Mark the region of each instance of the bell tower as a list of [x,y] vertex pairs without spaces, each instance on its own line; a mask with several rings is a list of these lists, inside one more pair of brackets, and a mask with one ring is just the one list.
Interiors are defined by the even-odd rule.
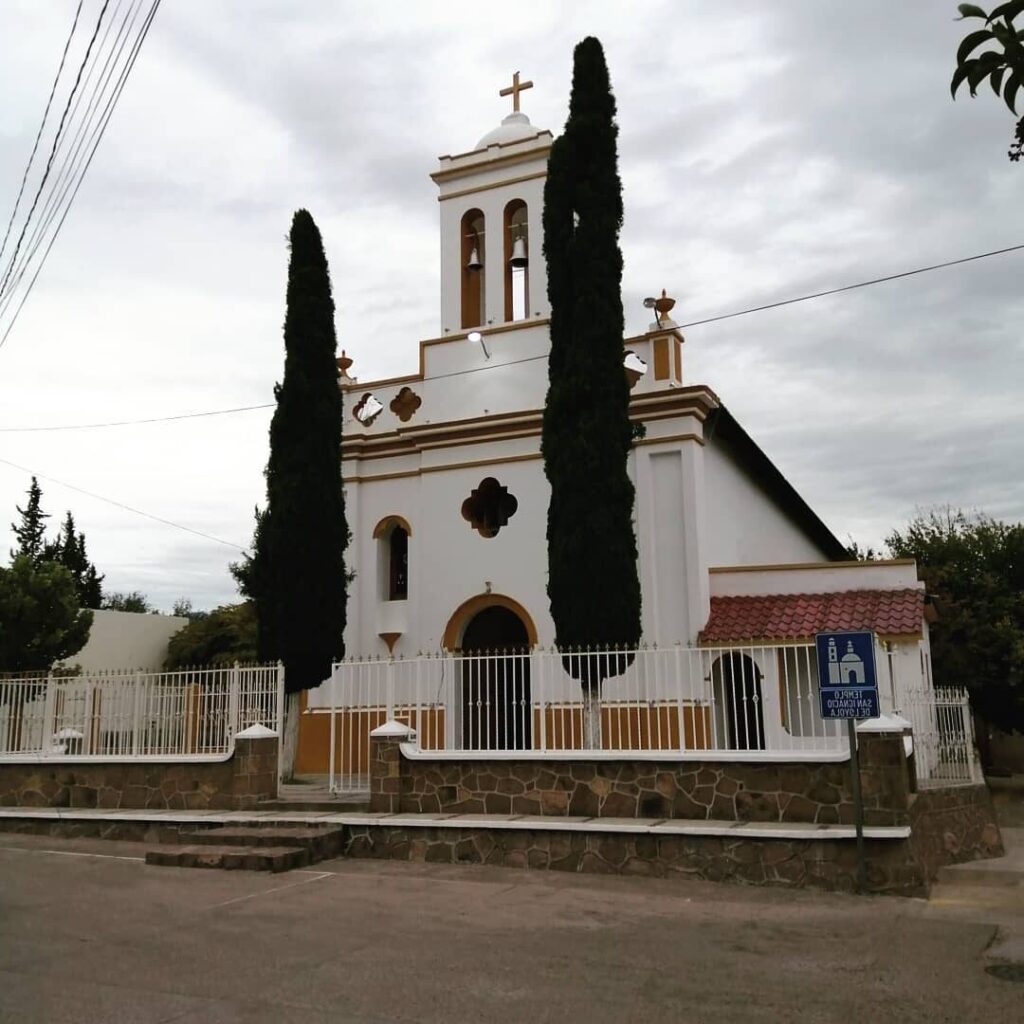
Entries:
[[513,110],[469,152],[439,157],[439,169],[430,175],[439,188],[441,260],[441,334],[453,334],[522,322],[523,326],[549,316],[545,262],[542,253],[542,204],[548,157],[553,138],[551,132],[535,128],[520,107],[520,94],[534,83],[521,81],[517,70],[510,85],[498,93],[512,98]]

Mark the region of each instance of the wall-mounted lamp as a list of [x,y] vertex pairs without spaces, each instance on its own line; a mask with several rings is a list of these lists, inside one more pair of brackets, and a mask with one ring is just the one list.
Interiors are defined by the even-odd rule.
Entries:
[[482,333],[478,331],[473,331],[468,333],[467,338],[471,343],[478,344],[482,347],[486,359],[490,359],[490,355],[485,343]]

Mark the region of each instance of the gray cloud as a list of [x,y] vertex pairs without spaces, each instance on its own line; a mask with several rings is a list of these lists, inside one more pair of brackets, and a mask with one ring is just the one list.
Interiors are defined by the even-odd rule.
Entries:
[[[991,95],[951,102],[947,86],[963,25],[953,22],[954,3],[863,1],[857,4],[786,3],[519,3],[515,18],[468,3],[392,5],[266,3],[163,6],[85,187],[0,362],[0,426],[129,418],[266,401],[281,372],[286,230],[295,207],[308,206],[323,231],[333,274],[340,340],[364,379],[414,370],[419,339],[437,334],[437,202],[429,176],[438,155],[468,149],[505,111],[495,93],[517,67],[537,83],[523,103],[536,124],[558,131],[565,119],[573,43],[591,31],[604,41],[621,114],[620,165],[626,192],[624,299],[629,332],[644,330],[643,296],[664,286],[678,298],[678,319],[690,320],[1024,241],[1020,211],[1024,172],[1005,158],[1013,121]],[[1023,375],[1021,255],[1012,255],[686,331],[685,375],[711,385],[837,534],[875,543],[920,506],[949,502],[1015,519],[1024,516],[1024,416],[1017,394]],[[217,420],[120,431],[0,436],[0,456],[234,542],[250,538],[252,506],[262,498],[268,416],[249,413]],[[231,598],[231,551],[43,484],[51,511],[73,507],[112,589],[144,589],[165,607],[182,594],[205,606]],[[71,9],[21,1],[6,9],[0,61],[6,120],[0,139],[0,208],[13,198]],[[28,480],[0,465],[0,524],[7,524]]]

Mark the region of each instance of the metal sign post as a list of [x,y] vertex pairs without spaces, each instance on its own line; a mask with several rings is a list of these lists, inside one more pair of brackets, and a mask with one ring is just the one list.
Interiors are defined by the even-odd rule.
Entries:
[[860,893],[866,890],[866,862],[863,831],[863,804],[860,783],[859,756],[855,720],[851,718],[847,720],[849,744],[851,755],[851,766],[852,788],[854,804],[857,857],[857,889]]
[[822,719],[847,719],[857,852],[857,890],[863,892],[866,888],[866,863],[863,830],[864,820],[856,726],[857,719],[877,718],[880,712],[875,659],[875,637],[871,631],[837,631],[815,635]]

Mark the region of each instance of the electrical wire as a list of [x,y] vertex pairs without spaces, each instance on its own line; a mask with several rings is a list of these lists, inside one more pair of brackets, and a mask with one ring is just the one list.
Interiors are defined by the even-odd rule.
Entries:
[[[1023,250],[1024,243],[979,254],[805,295],[715,316],[678,325],[680,329],[707,324],[823,297],[970,262],[989,257]],[[150,424],[224,415],[255,410],[274,408],[275,402],[241,407],[141,419],[82,424],[24,427],[0,427],[0,432],[13,433],[83,430]],[[466,375],[500,367],[518,365],[549,358],[546,354],[484,365],[420,378],[424,382]]]
[[0,463],[50,483],[66,488],[75,492],[154,521],[223,545],[241,553],[247,550],[246,546],[234,543],[204,532],[136,508],[115,500],[17,464],[6,459],[0,458]]
[[1024,249],[1024,243],[1005,248],[885,276],[810,294],[791,299],[783,300],[687,323],[678,326],[688,328],[763,311],[857,289],[950,267],[989,257],[1017,251]]
[[34,286],[65,221],[108,125],[112,115],[160,5],[161,0],[154,0],[132,45],[128,60],[101,115],[99,124],[93,135],[92,145],[90,150],[61,216],[31,279],[8,325],[0,338],[0,350],[5,345],[16,322]]
[[[104,93],[112,75],[111,60],[119,61],[127,38],[125,31],[137,16],[142,0],[129,0],[137,6],[126,15],[116,33],[113,44],[100,72],[100,82],[89,92],[89,88],[124,0],[117,0],[117,5],[107,22],[93,62],[86,75],[83,86],[75,100],[70,117],[71,123],[75,122],[84,96],[89,93],[84,116],[78,120],[77,127],[63,154],[52,184],[20,260],[12,273],[6,292],[0,294],[0,320],[12,303],[18,287],[78,175],[81,166],[83,147],[96,136],[92,124],[98,101]],[[71,125],[60,141],[63,148],[69,136]]]
[[[995,255],[999,255],[1024,249],[1022,244],[844,286],[687,323],[678,326],[687,328],[805,301],[965,263]],[[41,479],[154,521],[243,552],[245,547],[147,512],[35,471],[0,457],[0,463]],[[273,403],[147,419],[62,426],[15,428],[0,428],[4,432],[24,432],[90,429],[164,422],[222,415],[273,407]],[[531,362],[548,358],[546,354],[489,366],[484,366],[435,375],[424,380],[443,379],[494,368]],[[156,0],[154,10],[160,1]]]
[[225,415],[255,410],[275,408],[275,402],[255,405],[166,416],[143,419],[115,421],[83,424],[25,427],[0,427],[0,432],[42,432],[95,429],[148,424]]
[[14,249],[8,269],[0,283],[0,295],[5,289],[10,276],[10,270],[18,253],[39,199],[48,178],[72,102],[77,92],[84,70],[92,51],[93,46],[100,31],[110,0],[104,0],[96,25],[79,68],[70,94],[64,108],[44,171],[31,206]]
[[65,44],[57,72],[54,78],[44,110],[43,115],[23,175],[12,213],[7,226],[2,243],[0,243],[0,260],[1,260],[13,227],[31,168],[46,124],[52,103],[66,60],[71,43],[76,31],[82,7],[83,0],[79,0],[74,17],[72,26]]

